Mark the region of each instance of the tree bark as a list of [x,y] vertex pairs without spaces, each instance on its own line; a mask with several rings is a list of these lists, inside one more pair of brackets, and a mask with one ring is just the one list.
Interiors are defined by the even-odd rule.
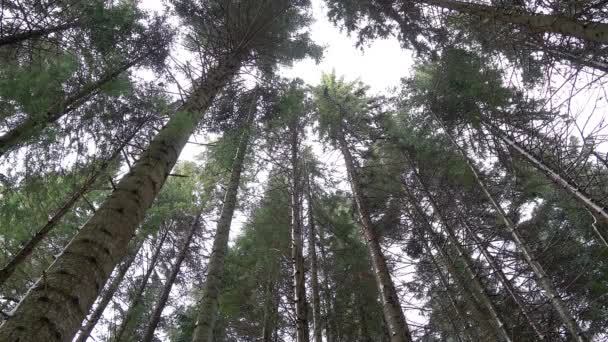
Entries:
[[253,120],[255,115],[257,103],[257,95],[252,99],[252,103],[236,153],[232,166],[231,174],[225,195],[221,212],[218,222],[211,255],[208,264],[206,278],[202,291],[202,298],[199,306],[192,342],[213,342],[213,334],[218,314],[219,294],[225,259],[227,253],[229,236],[232,220],[236,205],[239,185],[245,157],[249,143],[250,133]]
[[[454,146],[459,152],[466,162],[474,177],[478,185],[495,210],[499,218],[505,226],[507,231],[511,236],[517,248],[521,253],[535,275],[539,286],[543,289],[552,305],[574,340],[580,342],[584,342],[588,340],[584,333],[570,313],[566,305],[561,299],[551,280],[546,273],[540,263],[535,260],[531,251],[525,243],[515,228],[515,226],[508,217],[506,213],[490,192],[481,177],[479,172],[463,150],[444,127],[444,130]],[[534,165],[543,166],[540,162],[516,144],[511,145],[523,155],[528,157],[533,164],[536,160],[539,164]],[[543,169],[548,176],[556,181],[562,178],[550,169],[545,167]],[[506,140],[499,136],[504,142],[513,142],[506,137]],[[443,122],[439,121],[440,125]]]
[[153,140],[149,147],[132,169],[117,185],[113,193],[103,204],[69,244],[22,301],[12,315],[0,328],[0,341],[71,341],[90,308],[115,266],[127,252],[127,247],[136,228],[143,219],[146,210],[150,207],[167,178],[185,144],[217,93],[238,71],[247,52],[239,50],[221,60],[219,64],[212,68],[197,85],[194,92]]
[[139,304],[146,288],[150,277],[154,271],[162,250],[163,245],[169,230],[167,229],[162,235],[154,251],[145,274],[140,283],[133,297],[133,300],[130,304],[129,308],[125,314],[122,322],[114,336],[114,341],[119,342],[123,340],[123,338],[128,338],[128,334],[125,336],[129,326],[130,321],[132,320],[132,316],[136,308]]
[[74,93],[69,95],[64,99],[56,103],[43,113],[39,114],[30,115],[23,121],[0,137],[0,157],[18,147],[27,140],[41,132],[47,125],[55,122],[63,116],[78,107],[88,99],[93,96],[106,84],[110,82],[127,70],[143,61],[158,49],[153,48],[128,62],[101,76],[98,80],[87,83]]
[[375,278],[381,297],[381,301],[384,315],[389,331],[391,342],[411,342],[412,338],[401,307],[398,295],[393,282],[376,234],[367,205],[364,200],[361,190],[360,182],[355,165],[341,127],[338,136],[338,142],[344,158],[356,207],[359,214],[361,224],[362,232],[365,238],[373,268]]
[[316,228],[314,212],[312,202],[310,179],[310,173],[307,178],[307,190],[306,190],[308,206],[308,218],[309,222],[308,243],[311,272],[311,283],[313,311],[313,335],[316,342],[322,342],[322,331],[320,303],[320,296],[318,274],[318,263],[316,251]]
[[302,179],[299,165],[300,161],[299,154],[299,131],[298,118],[296,117],[290,127],[291,133],[291,192],[290,196],[291,218],[291,247],[293,274],[294,300],[295,304],[296,332],[296,342],[309,342],[309,333],[306,294],[303,250],[302,219],[301,215],[302,211]]
[[101,175],[105,173],[112,161],[118,158],[123,149],[139,130],[142,124],[136,130],[115,149],[111,156],[104,160],[93,174],[88,177],[77,191],[76,190],[53,215],[42,228],[37,231],[27,242],[9,261],[0,271],[0,286],[2,286],[20,265],[29,257],[36,247],[60,222],[64,215],[68,213],[77,201],[81,199],[83,195],[87,193],[91,187]]
[[132,249],[118,269],[114,278],[112,278],[111,282],[104,292],[102,293],[101,298],[94,310],[89,316],[85,325],[81,329],[78,337],[74,342],[86,342],[96,325],[103,315],[104,311],[122,282],[126,274],[133,262],[145,240],[143,238],[135,244],[137,246]]
[[578,20],[564,16],[558,15],[527,13],[520,10],[511,10],[498,8],[493,6],[469,2],[450,0],[418,0],[421,2],[429,5],[443,8],[461,13],[479,17],[483,20],[496,21],[518,25],[526,28],[531,32],[538,32],[555,33],[578,38],[589,42],[608,43],[608,24],[599,22],[592,21]]
[[150,318],[150,322],[146,328],[142,342],[151,342],[154,337],[154,333],[160,321],[161,315],[164,309],[170,294],[173,285],[180,270],[182,264],[188,253],[189,247],[194,235],[200,224],[200,218],[201,214],[199,213],[192,224],[183,243],[183,245],[177,257],[174,265],[169,276],[166,281],[159,299]]
[[57,25],[52,27],[36,29],[29,30],[24,32],[20,32],[0,38],[0,46],[19,43],[28,40],[43,37],[53,33],[59,32],[80,26],[80,22],[73,22]]
[[[441,225],[447,234],[448,241],[455,251],[459,259],[463,263],[463,268],[472,291],[475,298],[479,301],[490,316],[490,322],[497,337],[501,340],[511,342],[511,339],[501,319],[495,306],[478,276],[473,269],[473,264],[470,258],[458,241],[453,231],[446,221],[428,190],[414,169],[415,176],[422,186],[424,194],[427,198],[433,209],[433,213],[437,216]],[[432,241],[437,244],[437,233],[435,233],[423,210],[419,206],[417,200],[403,181],[403,187],[410,199],[411,203],[424,221],[426,230],[431,236]],[[437,246],[438,251],[442,252],[442,257],[447,263],[450,258]],[[467,288],[463,281],[462,287]],[[459,274],[454,274],[455,279]]]

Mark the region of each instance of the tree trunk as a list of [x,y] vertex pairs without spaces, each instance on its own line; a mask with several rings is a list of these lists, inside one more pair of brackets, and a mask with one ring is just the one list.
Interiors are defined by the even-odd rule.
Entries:
[[224,59],[209,71],[185,104],[172,116],[168,123],[153,140],[149,147],[132,169],[117,185],[116,189],[79,232],[21,302],[10,318],[0,328],[0,341],[71,341],[115,266],[128,251],[128,245],[136,228],[143,219],[146,210],[150,207],[167,178],[185,144],[217,93],[237,72],[247,51],[238,51]]
[[160,321],[161,315],[169,297],[173,285],[181,268],[181,265],[186,257],[189,249],[190,244],[196,231],[199,227],[201,214],[199,213],[192,224],[188,232],[182,247],[177,257],[174,265],[169,276],[166,281],[159,299],[150,318],[150,322],[146,328],[142,342],[151,342],[154,337],[154,333]]
[[252,123],[256,112],[257,98],[257,94],[252,100],[251,106],[236,153],[232,166],[230,178],[225,195],[221,212],[218,222],[211,255],[209,260],[205,282],[202,291],[202,298],[200,303],[192,341],[195,342],[213,342],[213,334],[218,314],[219,294],[224,265],[225,257],[227,253],[229,236],[231,224],[236,204],[239,185],[245,157],[249,143],[250,134]]
[[[452,307],[456,313],[460,318],[464,327],[464,332],[468,339],[473,342],[482,340],[477,332],[470,323],[466,314],[466,312],[462,312],[452,294],[450,290],[450,285],[443,272],[432,253],[432,252],[426,241],[423,241],[423,247],[430,258],[437,271],[438,276],[440,281],[444,287],[448,298]],[[466,289],[461,287],[461,291],[465,294],[464,297],[467,298],[471,296]],[[469,306],[472,310],[477,311],[477,303],[470,303]],[[455,277],[455,278],[460,286],[460,277]],[[424,236],[424,232],[420,235]]]
[[23,32],[19,32],[11,35],[0,38],[0,46],[19,43],[28,40],[46,36],[50,34],[62,31],[80,26],[80,22],[72,22],[51,27],[38,29],[34,29]]
[[0,136],[0,156],[2,156],[11,150],[16,148],[27,140],[37,135],[48,125],[55,122],[63,116],[78,107],[88,99],[96,94],[106,84],[110,82],[127,70],[143,61],[159,48],[153,48],[148,51],[134,58],[130,61],[101,76],[98,80],[89,82],[73,94],[69,94],[66,98],[56,103],[43,113],[30,115],[16,126],[7,132]]
[[291,218],[291,237],[292,243],[291,248],[293,272],[293,279],[295,310],[296,326],[296,342],[309,342],[309,333],[306,294],[303,249],[302,222],[302,179],[299,165],[300,161],[299,154],[299,130],[298,119],[296,116],[291,126],[291,192],[290,196]]
[[367,205],[364,200],[361,190],[360,182],[354,162],[342,130],[338,132],[339,145],[344,158],[352,190],[355,203],[359,216],[363,235],[364,235],[372,264],[375,278],[381,297],[381,302],[385,319],[390,333],[391,342],[408,342],[412,341],[411,335],[402,310],[397,292],[391,278],[390,273],[377,236],[376,235]]
[[53,215],[42,228],[37,231],[17,253],[9,261],[0,271],[0,287],[4,284],[17,268],[22,263],[29,257],[36,247],[59,223],[65,214],[69,213],[73,206],[82,196],[88,192],[90,188],[102,174],[104,174],[112,161],[118,158],[122,150],[135,135],[143,125],[140,125],[137,129],[115,149],[111,156],[106,159],[98,166],[97,170],[85,180],[79,189],[73,193]]
[[[479,278],[473,269],[473,264],[469,256],[459,242],[453,231],[446,221],[428,190],[414,169],[415,176],[420,184],[422,185],[424,194],[430,202],[434,214],[436,215],[447,234],[448,241],[455,250],[459,260],[462,262],[463,268],[470,286],[475,298],[479,301],[490,316],[490,322],[497,337],[501,340],[511,342],[511,338],[507,332],[495,306]],[[437,235],[434,231],[424,212],[419,206],[418,202],[407,186],[403,181],[403,187],[410,199],[411,203],[424,221],[426,230],[430,235],[434,243],[438,243]],[[450,258],[437,246],[438,251],[442,252],[442,257],[447,263]],[[467,285],[463,282],[462,287],[466,288]],[[459,274],[454,274],[455,279]]]
[[481,17],[481,20],[496,21],[518,25],[524,27],[531,32],[538,32],[555,33],[578,38],[589,42],[608,43],[608,24],[599,22],[592,21],[578,20],[564,16],[558,15],[527,13],[520,10],[515,10],[501,9],[494,6],[454,0],[418,0],[421,2],[429,5],[443,8],[469,15]]
[[443,313],[443,315],[448,322],[458,342],[463,342],[463,339],[461,338],[459,329],[456,323],[450,314],[448,310],[444,304],[439,293],[435,292],[435,296],[431,295],[431,301],[434,300],[438,304],[440,308]]
[[314,212],[312,202],[310,179],[311,178],[310,173],[307,178],[307,190],[306,190],[308,206],[308,218],[309,222],[308,243],[311,273],[311,283],[313,311],[313,334],[315,342],[322,342],[322,324],[320,304],[320,295],[318,275],[318,263],[316,251],[316,228]]
[[[444,128],[444,130],[466,162],[474,176],[478,185],[495,210],[499,218],[504,224],[508,232],[511,236],[517,248],[521,253],[535,275],[538,284],[544,291],[572,337],[575,341],[584,342],[588,340],[585,335],[571,315],[566,305],[561,299],[550,278],[548,277],[540,263],[535,260],[530,250],[516,230],[514,225],[500,205],[494,198],[486,186],[477,169],[473,164],[464,151]],[[509,145],[513,147],[525,156],[529,156],[531,162],[537,161],[534,157],[527,153],[521,148],[517,149],[518,145]],[[562,178],[549,169],[545,167],[545,171],[551,178],[551,175],[555,176],[554,180]],[[507,139],[503,139],[504,142],[512,141]]]
[[86,324],[82,327],[79,335],[75,342],[86,342],[94,328],[102,316],[107,306],[110,302],[123,280],[126,274],[133,262],[145,240],[143,237],[130,252],[125,260],[118,269],[115,276],[102,294],[99,302],[88,318]]
[[[327,269],[327,261],[325,249],[325,228],[320,224],[319,231],[319,236],[320,248],[321,260],[323,267],[322,267],[324,278],[322,282],[324,298],[324,306],[325,310],[324,314],[324,323],[326,335],[326,342],[334,342],[334,329],[333,324],[331,294],[329,287],[328,281],[329,277],[329,273]],[[314,205],[314,202],[310,202]]]
[[265,305],[264,312],[264,319],[262,335],[262,342],[272,342],[273,333],[276,327],[276,318],[278,307],[278,302],[275,297],[276,297],[277,292],[275,288],[276,284],[274,281],[268,281],[266,287]]
[[133,300],[130,304],[129,308],[125,314],[122,322],[114,336],[114,341],[119,342],[123,340],[123,338],[128,338],[128,334],[125,336],[134,312],[141,300],[147,285],[149,279],[152,274],[153,273],[161,253],[164,242],[168,234],[168,228],[161,237],[157,245],[149,262],[148,268],[137,289],[133,297]]
[[498,277],[501,283],[505,288],[526,319],[526,323],[529,324],[532,329],[535,333],[538,340],[542,341],[546,340],[541,330],[537,325],[532,315],[526,307],[522,299],[492,255],[491,255],[475,232],[472,231],[468,224],[464,222],[464,218],[460,217],[465,229],[469,236],[471,236],[478,249],[488,262],[494,272]]
[[[568,193],[602,221],[606,225],[608,225],[608,209],[604,207],[581,189],[571,180],[561,175],[550,167],[546,165],[532,154],[494,126],[487,124],[485,125],[504,143],[515,150],[522,156],[535,168],[547,176],[553,182],[564,189]],[[595,232],[598,236],[604,245],[608,247],[608,239],[594,226]]]

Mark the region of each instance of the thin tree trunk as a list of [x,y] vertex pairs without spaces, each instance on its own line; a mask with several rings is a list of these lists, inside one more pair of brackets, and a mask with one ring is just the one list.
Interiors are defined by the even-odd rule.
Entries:
[[299,154],[299,130],[298,119],[296,116],[291,126],[291,186],[291,199],[290,203],[291,211],[291,250],[293,273],[293,279],[295,310],[296,326],[296,342],[309,342],[309,333],[306,294],[303,250],[302,219],[301,215],[302,211],[302,179],[299,165],[300,161]]
[[324,278],[322,282],[324,298],[325,316],[324,314],[325,320],[324,324],[326,335],[326,342],[334,342],[333,336],[335,336],[334,332],[332,312],[331,293],[329,287],[328,281],[329,277],[329,273],[326,268],[327,268],[327,261],[325,249],[325,229],[323,225],[319,225],[319,235],[320,249],[321,259]]
[[93,311],[88,318],[86,323],[82,328],[75,342],[86,342],[98,322],[101,318],[107,306],[110,302],[123,280],[126,274],[133,262],[145,240],[146,239],[142,238],[130,252],[125,260],[119,267],[114,278],[113,277],[110,283],[100,297],[101,299]]
[[162,235],[154,251],[151,259],[150,259],[148,267],[133,297],[133,300],[130,304],[129,308],[125,314],[122,322],[114,336],[114,341],[119,342],[123,340],[123,338],[128,338],[128,334],[125,336],[132,318],[132,316],[140,302],[147,286],[148,281],[155,268],[161,253],[164,242],[168,234],[169,230],[168,228]]
[[272,342],[273,333],[276,327],[276,317],[277,311],[278,301],[275,300],[276,294],[276,288],[275,290],[276,283],[273,281],[268,281],[266,287],[265,305],[264,312],[264,319],[262,335],[262,342]]
[[146,328],[142,342],[151,342],[154,337],[154,333],[160,321],[161,315],[164,309],[170,294],[171,290],[179,272],[182,264],[188,253],[189,247],[194,235],[200,224],[200,218],[201,214],[199,213],[192,224],[188,232],[182,247],[177,257],[174,265],[169,276],[166,281],[159,299],[149,320],[150,322]]
[[136,57],[129,62],[123,64],[101,76],[98,80],[87,83],[74,93],[69,95],[64,99],[56,103],[39,115],[30,115],[23,121],[0,137],[0,157],[39,133],[48,125],[56,121],[66,114],[78,107],[88,99],[96,94],[105,85],[132,67],[142,62],[158,49],[154,47],[148,51]]
[[218,92],[238,71],[247,51],[238,50],[211,69],[199,83],[192,95],[171,118],[168,123],[155,137],[146,151],[128,174],[117,184],[116,189],[85,225],[28,293],[11,316],[0,328],[0,341],[71,341],[115,266],[128,251],[128,245],[136,228],[143,219],[146,210],[150,207],[176,162],[179,154]]
[[501,283],[505,288],[526,319],[526,323],[529,324],[532,329],[535,333],[538,340],[544,341],[545,339],[544,335],[541,330],[537,325],[532,315],[524,304],[522,299],[492,255],[488,251],[479,238],[476,233],[472,231],[468,224],[464,222],[464,218],[461,218],[463,225],[469,236],[471,236],[478,249],[488,262],[494,272],[498,277]]
[[[457,143],[444,127],[444,130],[454,145],[458,150],[466,162],[474,176],[478,185],[495,210],[499,218],[504,224],[508,233],[510,234],[517,248],[521,253],[535,275],[539,286],[543,289],[550,302],[560,317],[572,337],[575,341],[584,342],[588,340],[584,333],[580,328],[569,311],[566,305],[561,299],[551,280],[546,273],[541,265],[534,258],[531,251],[525,243],[515,228],[515,226],[508,217],[506,213],[490,192],[481,177],[477,169],[461,147]],[[517,149],[518,145],[510,145],[518,150],[522,155],[531,157],[530,162],[537,161],[534,157],[527,153],[521,148]],[[561,179],[561,177],[546,167],[545,172],[551,177],[552,174],[556,179]],[[507,138],[502,140],[506,142],[512,141]],[[543,165],[542,163],[537,165]]]
[[373,225],[367,204],[364,200],[355,164],[342,130],[338,131],[338,140],[345,162],[357,210],[358,211],[361,224],[362,232],[365,238],[373,268],[375,278],[381,297],[381,301],[384,315],[390,335],[391,342],[408,342],[412,341],[411,335],[402,310],[397,292],[391,278],[389,270]]
[[441,311],[451,327],[454,334],[456,338],[459,342],[463,342],[463,340],[460,335],[460,330],[443,302],[440,298],[439,293],[435,292],[435,295],[430,297],[432,301],[434,299],[436,303],[440,306]]
[[[462,261],[464,271],[475,297],[481,303],[483,307],[490,315],[490,322],[497,337],[502,340],[510,342],[511,338],[507,332],[495,306],[478,276],[473,269],[473,265],[469,255],[465,251],[458,241],[453,231],[446,221],[427,189],[425,185],[414,170],[416,177],[423,188],[423,191],[433,209],[433,213],[437,216],[443,228],[446,232],[449,243],[455,249],[458,259]],[[410,199],[411,203],[424,221],[426,230],[431,236],[433,241],[437,241],[437,236],[429,222],[426,215],[419,205],[416,199],[407,186],[403,181],[403,187]],[[446,262],[450,259],[446,254],[441,256]],[[467,288],[463,282],[463,288]],[[458,275],[454,274],[455,279]],[[441,249],[437,246],[438,251]]]
[[19,32],[11,35],[5,36],[0,38],[0,46],[19,43],[28,40],[43,37],[53,33],[59,32],[80,26],[80,22],[72,22],[51,27],[38,29],[29,30],[24,32]]
[[[437,271],[440,281],[444,287],[449,300],[451,305],[456,313],[461,319],[464,326],[464,332],[468,339],[473,342],[476,341],[480,341],[481,339],[478,333],[474,330],[469,321],[466,314],[459,308],[456,301],[451,293],[449,283],[444,274],[441,268],[435,259],[426,241],[423,241],[423,247],[430,258]],[[468,305],[475,311],[477,310],[477,303],[472,303]],[[466,294],[464,296],[468,298],[469,294],[468,294],[466,289],[461,287],[461,291]],[[458,283],[460,278],[455,276]]]
[[[575,183],[567,178],[561,175],[550,167],[546,165],[523,147],[503,133],[499,129],[488,124],[485,125],[504,143],[515,150],[529,162],[532,166],[546,175],[554,183],[561,187],[596,216],[596,214],[604,224],[608,225],[608,209],[604,207],[581,189],[579,189]],[[608,247],[608,239],[594,226],[596,233],[604,245]]]
[[256,112],[257,100],[257,94],[252,100],[248,115],[232,166],[230,178],[225,195],[221,212],[218,222],[211,255],[209,260],[205,282],[202,291],[202,298],[200,302],[192,342],[212,342],[214,338],[213,335],[218,314],[219,296],[221,281],[224,270],[225,257],[227,253],[230,228],[236,205],[239,185],[245,157],[249,143],[250,133],[253,120]]
[[608,43],[608,24],[599,22],[592,21],[578,20],[564,16],[547,14],[529,13],[519,10],[515,10],[501,9],[494,6],[462,1],[448,0],[418,0],[421,2],[429,5],[447,9],[461,13],[479,17],[483,20],[496,21],[518,25],[525,27],[531,32],[537,32],[556,33],[577,38],[591,42]]
[[316,226],[312,200],[310,180],[311,176],[308,173],[307,182],[307,188],[306,192],[308,205],[308,214],[309,226],[308,243],[311,272],[311,286],[313,303],[313,335],[316,342],[322,342],[322,324],[320,302],[320,295],[318,275],[318,263],[316,251]]
[[73,193],[53,215],[42,228],[37,231],[25,244],[9,261],[0,271],[0,286],[2,286],[20,265],[29,257],[36,247],[60,222],[64,215],[68,213],[77,201],[81,199],[83,195],[87,193],[92,185],[96,182],[98,178],[106,172],[111,162],[118,158],[122,150],[135,135],[143,125],[141,125],[131,133],[129,137],[119,144],[113,153],[98,166],[97,170],[85,180],[79,189]]

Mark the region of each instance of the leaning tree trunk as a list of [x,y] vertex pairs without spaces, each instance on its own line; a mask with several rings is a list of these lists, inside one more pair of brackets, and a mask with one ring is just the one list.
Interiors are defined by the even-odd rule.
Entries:
[[[511,236],[516,247],[522,254],[527,263],[535,275],[538,285],[543,289],[552,305],[574,340],[581,342],[589,340],[570,313],[566,305],[560,297],[551,280],[540,263],[534,259],[531,251],[525,243],[515,228],[513,223],[488,189],[479,172],[466,153],[444,127],[445,132],[466,162],[474,177],[478,185],[495,210],[499,218],[505,226],[507,231]],[[558,175],[549,169],[546,170],[547,174],[551,177],[552,174],[560,179]],[[537,160],[529,154],[526,153],[532,160]],[[525,153],[525,150],[519,149],[520,153]],[[516,144],[512,147],[519,146]]]
[[411,335],[401,307],[398,295],[392,279],[373,224],[367,204],[364,200],[359,178],[354,161],[343,133],[342,128],[338,133],[338,138],[339,146],[344,158],[356,207],[359,215],[363,235],[364,235],[372,264],[375,278],[380,293],[384,316],[386,321],[390,336],[391,342],[408,342],[412,341]]
[[293,272],[292,284],[294,289],[295,315],[296,325],[296,342],[309,342],[309,333],[305,281],[305,276],[303,250],[302,221],[302,179],[299,165],[300,161],[299,154],[299,130],[298,119],[296,116],[290,128],[291,132],[291,191],[290,195],[291,219],[291,252]]
[[[454,311],[460,318],[464,327],[464,333],[470,341],[480,341],[481,339],[477,332],[470,323],[466,314],[459,308],[455,299],[450,289],[449,281],[444,274],[440,266],[433,255],[431,250],[426,241],[423,241],[422,245],[431,260],[432,263],[437,271],[438,277],[442,285],[444,286],[447,296]],[[465,288],[460,289],[464,294],[467,299],[469,295]],[[477,310],[477,303],[470,305],[471,310]],[[457,284],[460,285],[460,277],[455,277],[457,280]],[[420,236],[424,236],[423,232]]]
[[[428,190],[414,169],[414,174],[423,188],[423,192],[430,204],[441,225],[447,234],[448,241],[455,250],[458,259],[462,263],[465,274],[475,298],[479,301],[490,316],[489,319],[496,335],[501,340],[511,342],[511,339],[500,316],[496,307],[490,298],[486,288],[483,285],[478,275],[474,270],[472,261],[469,256],[459,242],[454,232],[446,221]],[[417,200],[403,181],[403,187],[418,214],[425,223],[426,230],[431,236],[432,241],[436,244],[438,243],[438,237],[427,218],[426,214],[420,207]],[[438,245],[437,250],[440,251],[445,262],[452,262],[449,257]],[[463,283],[463,290],[467,285]],[[455,279],[459,274],[454,274]]]
[[545,340],[544,335],[539,326],[535,322],[535,320],[531,313],[525,305],[518,291],[514,287],[494,258],[486,248],[483,243],[474,231],[469,227],[468,223],[464,221],[465,219],[460,217],[466,232],[471,236],[477,248],[488,262],[490,266],[517,306],[529,325],[535,333],[538,340],[543,341]]
[[187,255],[190,244],[198,227],[199,227],[201,214],[199,213],[192,224],[188,232],[182,247],[177,257],[174,265],[169,276],[166,281],[159,299],[149,320],[150,322],[146,328],[142,342],[151,342],[154,337],[154,333],[160,321],[161,315],[164,309],[170,294],[171,290],[179,272],[182,264]]
[[64,99],[56,103],[39,115],[30,115],[16,126],[7,132],[0,136],[0,157],[13,149],[14,149],[32,137],[38,134],[48,125],[58,120],[64,115],[78,107],[88,99],[96,94],[105,85],[132,67],[140,63],[153,54],[157,49],[153,48],[134,58],[130,61],[112,70],[101,76],[98,80],[87,83],[74,93],[69,95]]
[[36,247],[59,223],[65,214],[69,212],[75,203],[83,197],[95,183],[99,177],[105,173],[108,167],[114,160],[118,158],[122,150],[135,135],[143,125],[140,125],[138,129],[135,129],[129,137],[119,144],[112,154],[99,165],[97,169],[83,183],[79,189],[72,194],[47,222],[46,224],[35,233],[9,261],[0,271],[0,287],[4,284],[17,268],[22,263],[29,257]]
[[122,322],[114,336],[114,341],[119,342],[126,338],[125,334],[129,327],[133,315],[141,301],[149,279],[152,274],[153,273],[161,253],[163,245],[169,231],[167,228],[161,237],[154,251],[146,271],[133,297],[133,300],[130,304],[129,308],[125,314]]
[[320,303],[320,296],[318,274],[318,263],[316,251],[316,238],[315,219],[312,201],[310,178],[310,173],[307,178],[307,188],[306,190],[308,206],[308,219],[309,223],[308,242],[311,276],[312,303],[313,305],[313,335],[316,342],[322,342],[322,331]]
[[[495,127],[486,123],[486,127],[499,139],[508,146],[515,150],[522,156],[535,168],[547,176],[553,182],[564,189],[575,199],[590,211],[594,217],[596,216],[606,225],[608,225],[608,208],[602,206],[599,201],[595,200],[588,194],[577,186],[574,181],[554,170],[532,154],[519,144]],[[594,226],[595,232],[598,236],[604,245],[608,246],[608,239]]]
[[71,341],[117,263],[124,257],[128,250],[128,245],[136,228],[144,218],[145,211],[150,207],[176,162],[179,154],[218,92],[237,73],[247,51],[238,50],[211,69],[200,82],[191,96],[171,118],[167,124],[155,137],[147,150],[126,176],[117,184],[116,189],[79,232],[21,302],[12,315],[0,328],[0,341]]
[[138,252],[146,239],[141,238],[141,240],[136,242],[136,246],[132,249],[118,269],[115,276],[100,297],[101,298],[94,310],[89,316],[85,325],[81,329],[78,337],[74,342],[86,342],[98,322],[101,318],[108,304],[109,304],[115,293],[118,289],[126,274],[136,257]]
[[224,270],[225,257],[227,253],[229,236],[232,220],[236,206],[238,190],[245,157],[249,143],[251,127],[256,110],[257,100],[257,96],[254,96],[248,114],[247,121],[244,126],[242,135],[233,161],[231,173],[218,222],[211,255],[209,260],[205,282],[202,291],[202,299],[198,306],[199,307],[192,342],[211,342],[214,340],[213,333],[218,316],[218,310],[221,281]]
[[76,21],[76,22],[67,23],[45,28],[38,29],[34,29],[23,32],[19,32],[14,34],[5,36],[0,38],[0,46],[20,43],[27,40],[34,39],[46,36],[50,34],[63,31],[80,26],[80,23]]
[[531,32],[555,33],[578,38],[589,42],[608,43],[608,24],[594,21],[580,20],[564,16],[547,14],[529,13],[521,10],[511,9],[504,9],[489,5],[455,0],[418,0],[419,2],[427,4],[431,6],[440,7],[461,13],[479,17],[483,20],[494,21],[518,25],[524,27]]

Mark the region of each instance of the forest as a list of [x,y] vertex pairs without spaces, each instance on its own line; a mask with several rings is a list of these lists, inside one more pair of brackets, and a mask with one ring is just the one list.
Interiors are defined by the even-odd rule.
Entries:
[[[0,342],[347,342],[608,341],[608,0],[0,0]],[[388,72],[399,81],[393,84],[376,74],[385,87],[372,87],[362,77],[318,68],[334,44],[319,41],[312,27],[323,20],[360,54],[376,53],[380,65],[391,53],[377,50],[378,41],[395,41],[399,50],[412,56],[411,65]],[[305,77],[289,77],[298,66]]]

